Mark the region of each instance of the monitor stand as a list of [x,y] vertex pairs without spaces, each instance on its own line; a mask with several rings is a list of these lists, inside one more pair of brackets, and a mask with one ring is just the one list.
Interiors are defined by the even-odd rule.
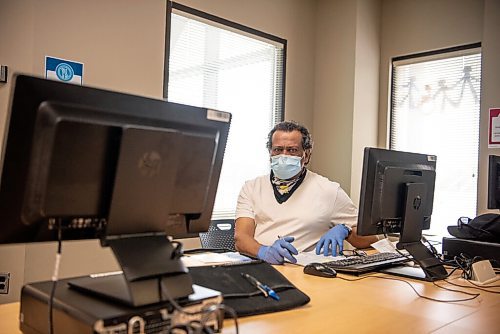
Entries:
[[401,266],[396,266],[377,270],[377,272],[388,274],[392,275],[405,277],[420,280],[430,281],[429,280],[425,272],[419,267],[414,267],[410,266],[400,265]]
[[184,298],[193,293],[192,279],[180,258],[182,254],[178,247],[174,247],[164,234],[147,236],[122,238],[106,240],[113,251],[124,273],[109,275],[97,275],[82,277],[67,282],[71,288],[100,297],[123,303],[129,306],[136,307],[166,301],[170,298],[175,300]]
[[423,209],[426,199],[426,185],[422,183],[409,183],[405,185],[405,205],[403,217],[403,222],[401,227],[400,240],[396,246],[400,250],[405,249],[412,256],[414,261],[420,266],[420,271],[416,270],[409,270],[403,269],[399,272],[406,273],[405,277],[410,277],[418,279],[422,279],[422,272],[425,276],[424,280],[431,281],[445,279],[448,274],[441,261],[421,242],[423,225],[424,220]]
[[[176,299],[184,298],[193,293],[192,280],[181,259],[182,254],[180,244],[176,248],[167,237],[165,231],[172,201],[175,194],[166,190],[174,188],[180,145],[174,145],[182,139],[178,132],[173,131],[128,127],[123,130],[112,193],[106,230],[101,239],[101,246],[110,246],[124,274],[98,277],[89,277],[69,284],[75,289],[116,300],[135,307],[164,301],[169,298]],[[174,232],[173,227],[169,225],[169,232]]]

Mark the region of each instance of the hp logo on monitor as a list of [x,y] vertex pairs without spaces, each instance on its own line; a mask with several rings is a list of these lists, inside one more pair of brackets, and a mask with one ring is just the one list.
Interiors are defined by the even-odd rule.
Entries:
[[150,151],[152,152],[147,152],[140,158],[138,167],[141,172],[141,174],[148,177],[152,177],[158,175],[160,171],[161,163],[161,157],[159,153],[155,151]]

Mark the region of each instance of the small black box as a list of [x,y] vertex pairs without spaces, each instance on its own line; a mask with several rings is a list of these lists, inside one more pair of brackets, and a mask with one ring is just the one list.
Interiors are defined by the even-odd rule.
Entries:
[[500,268],[500,243],[494,243],[470,240],[455,238],[450,238],[444,237],[442,244],[442,253],[445,260],[453,260],[454,257],[463,254],[471,257],[479,256],[483,259],[491,260],[490,261],[493,267]]

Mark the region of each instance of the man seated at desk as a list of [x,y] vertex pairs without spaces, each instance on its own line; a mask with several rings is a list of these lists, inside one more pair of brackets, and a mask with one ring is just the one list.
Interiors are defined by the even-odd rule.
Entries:
[[378,239],[374,236],[363,237],[356,234],[357,208],[339,184],[307,169],[311,157],[313,144],[311,136],[307,128],[295,122],[285,121],[278,124],[269,132],[267,146],[270,154],[271,168],[270,174],[260,176],[245,183],[239,194],[236,212],[235,233],[235,246],[239,252],[254,256],[272,264],[282,264],[285,258],[295,264],[296,260],[293,256],[300,251],[309,251],[316,247],[316,253],[335,256],[343,250],[343,241],[346,240],[356,248],[365,248]]

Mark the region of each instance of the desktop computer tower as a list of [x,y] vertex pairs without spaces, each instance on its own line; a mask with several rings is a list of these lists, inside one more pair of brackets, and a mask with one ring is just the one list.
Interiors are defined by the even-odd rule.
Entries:
[[442,253],[445,260],[453,260],[454,257],[463,254],[468,257],[471,258],[478,256],[485,260],[490,260],[493,267],[500,268],[500,243],[495,243],[454,238],[450,238],[444,237],[442,244]]
[[[177,311],[168,301],[139,307],[134,307],[101,298],[78,291],[69,287],[68,283],[71,279],[58,281],[52,305],[53,333],[76,334],[88,333],[93,334],[113,334],[144,333],[149,334],[166,333],[175,326],[181,326],[190,322],[204,322],[211,330],[218,333],[222,328],[223,312],[217,311],[207,314],[190,315]],[[21,295],[20,328],[24,334],[42,334],[49,333],[49,302],[52,286],[52,281],[46,281],[28,284],[23,287]],[[184,310],[190,312],[196,312],[209,305],[219,306],[222,302],[222,296],[218,291],[194,285],[194,293],[184,300],[177,301]]]

